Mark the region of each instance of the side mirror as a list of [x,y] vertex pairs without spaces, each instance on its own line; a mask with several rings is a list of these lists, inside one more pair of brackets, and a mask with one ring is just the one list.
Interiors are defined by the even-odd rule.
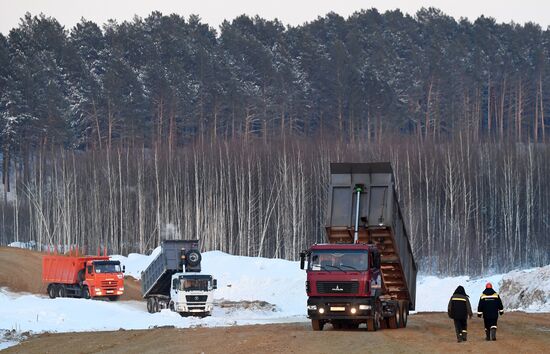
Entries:
[[125,265],[123,265],[122,270],[123,273],[125,273],[125,268],[126,270]]
[[212,288],[215,289],[217,289],[217,279],[213,279],[213,284]]
[[304,269],[305,267],[305,252],[301,252],[300,255],[300,269]]
[[177,279],[174,279],[172,284],[172,288],[175,289],[177,289],[177,285],[178,281]]

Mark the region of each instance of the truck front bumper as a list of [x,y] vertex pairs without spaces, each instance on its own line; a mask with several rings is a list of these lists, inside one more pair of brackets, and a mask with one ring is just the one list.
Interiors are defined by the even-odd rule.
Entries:
[[373,309],[374,299],[370,297],[359,298],[355,297],[309,297],[307,303],[307,308],[308,318],[315,319],[323,319],[327,320],[334,319],[370,319],[374,317],[374,313]]

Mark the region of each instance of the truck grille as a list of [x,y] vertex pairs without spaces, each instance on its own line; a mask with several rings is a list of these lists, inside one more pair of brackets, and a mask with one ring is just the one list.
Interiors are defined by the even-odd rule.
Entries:
[[111,287],[116,288],[117,286],[117,281],[115,280],[111,281],[102,281],[101,284],[102,287],[109,288]]
[[358,293],[359,287],[359,283],[352,281],[332,282],[328,282],[318,281],[316,284],[318,294],[319,293],[324,294],[328,293],[333,294],[354,294]]
[[186,295],[186,301],[189,302],[206,302],[207,300],[207,295]]

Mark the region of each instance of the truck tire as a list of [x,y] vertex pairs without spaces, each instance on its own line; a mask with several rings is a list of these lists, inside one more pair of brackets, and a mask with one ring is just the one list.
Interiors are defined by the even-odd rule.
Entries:
[[311,321],[312,325],[312,329],[315,331],[322,331],[325,323],[320,320],[316,320],[312,319]]
[[406,328],[408,319],[409,311],[409,305],[407,301],[403,301],[401,304],[400,308],[401,312],[401,326],[402,328]]
[[189,266],[194,267],[199,265],[201,261],[201,255],[199,251],[195,250],[189,250],[186,254],[186,261]]
[[64,285],[62,284],[61,283],[58,287],[58,291],[57,296],[61,298],[66,297],[66,290]]
[[155,313],[160,312],[160,306],[159,302],[157,298],[153,298],[153,312]]
[[375,318],[367,320],[367,331],[373,331],[371,332],[377,331],[380,327],[380,317],[377,315],[375,315]]
[[396,329],[398,328],[396,315],[390,316],[392,317],[387,318],[388,324],[388,328],[392,329]]
[[90,299],[90,294],[88,286],[84,286],[82,289],[81,293],[81,297],[85,299]]
[[47,288],[47,290],[48,294],[51,299],[55,299],[57,296],[57,289],[55,284],[49,284]]
[[147,311],[152,314],[153,312],[154,314],[153,300],[154,299],[150,297],[148,298],[147,299]]
[[402,310],[401,305],[402,305],[401,301],[398,301],[395,315],[396,319],[396,328],[401,328],[402,326]]

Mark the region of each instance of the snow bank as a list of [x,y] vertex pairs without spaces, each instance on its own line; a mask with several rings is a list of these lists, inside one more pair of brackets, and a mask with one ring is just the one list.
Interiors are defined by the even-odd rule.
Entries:
[[157,326],[171,326],[182,328],[197,326],[221,326],[265,323],[289,321],[279,314],[269,311],[226,310],[215,308],[213,316],[203,319],[190,317],[184,318],[177,313],[165,310],[159,313],[151,314],[147,312],[145,303],[136,301],[116,302],[64,298],[50,299],[42,296],[13,294],[5,290],[0,290],[0,303],[2,307],[0,319],[0,328],[20,332],[28,331],[33,333],[46,332],[60,332],[114,330],[122,329],[145,329]]
[[474,312],[476,311],[480,295],[485,288],[486,282],[491,282],[495,291],[499,292],[499,284],[503,276],[503,274],[477,278],[471,278],[467,276],[452,277],[440,278],[435,276],[419,275],[417,281],[416,306],[415,310],[418,312],[434,312],[447,311],[448,302],[450,298],[457,286],[462,285],[469,296],[471,305]]
[[500,295],[506,307],[512,309],[524,310],[531,312],[550,312],[550,264],[548,266],[521,271],[513,271],[503,276],[500,285]]
[[31,249],[31,250],[36,248],[36,242],[34,241],[30,241],[28,242],[13,242],[8,245],[8,247],[18,248],[27,249]]
[[217,251],[203,253],[202,273],[211,274],[218,280],[218,289],[215,293],[215,299],[221,300],[238,301],[247,300],[251,301],[256,300],[265,301],[275,305],[279,311],[290,316],[305,316],[305,309],[307,305],[307,297],[305,293],[305,284],[306,276],[305,271],[301,270],[298,263],[280,259],[275,259],[235,256]]
[[141,272],[146,269],[149,264],[157,257],[162,248],[158,247],[149,255],[145,255],[134,253],[129,254],[127,257],[119,255],[114,255],[110,257],[114,260],[118,260],[122,263],[120,264],[125,266],[125,275],[131,276],[138,280],[142,279],[141,278]]

